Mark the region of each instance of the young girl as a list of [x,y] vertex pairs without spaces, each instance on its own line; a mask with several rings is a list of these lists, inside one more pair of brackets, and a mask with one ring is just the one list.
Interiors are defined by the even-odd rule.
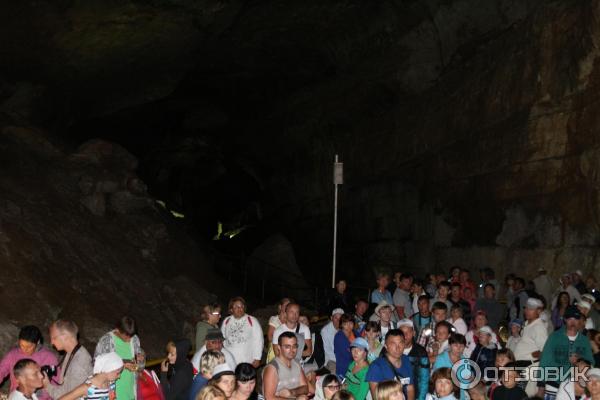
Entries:
[[452,380],[452,373],[450,368],[440,368],[434,372],[431,378],[431,382],[433,393],[427,395],[426,399],[447,400],[457,400],[456,393],[457,395],[457,388],[454,384]]
[[355,400],[364,400],[369,392],[369,384],[365,379],[368,370],[369,364],[367,360],[368,348],[368,344],[366,340],[362,338],[356,338],[351,345],[352,361],[347,370],[345,376],[345,382],[347,386],[347,390],[352,393]]
[[236,387],[231,397],[232,400],[254,400],[258,397],[255,391],[256,381],[256,370],[250,363],[239,363],[235,369]]
[[367,359],[369,363],[373,362],[379,357],[381,350],[383,346],[380,340],[380,329],[379,325],[377,321],[369,321],[365,326],[365,337],[368,343],[369,347]]
[[463,318],[463,312],[462,308],[458,303],[452,306],[450,313],[450,317],[447,321],[452,324],[456,332],[466,336],[467,330],[467,326]]
[[104,400],[115,399],[115,382],[119,378],[124,365],[122,359],[114,352],[110,352],[104,354],[98,355],[95,360],[93,371],[93,376],[89,377],[85,382],[70,392],[61,397],[59,400],[73,400],[81,398],[85,399]]
[[225,363],[219,365],[214,369],[212,378],[209,381],[209,385],[215,386],[221,390],[222,390],[225,395],[226,399],[230,399],[232,395],[236,385],[236,379],[234,371]]
[[332,374],[329,374],[322,377],[322,379],[317,381],[317,389],[313,400],[331,400],[334,394],[341,389],[341,384],[337,376]]
[[509,323],[510,335],[506,347],[514,352],[515,347],[521,338],[521,329],[523,324],[522,320],[518,319],[514,319]]

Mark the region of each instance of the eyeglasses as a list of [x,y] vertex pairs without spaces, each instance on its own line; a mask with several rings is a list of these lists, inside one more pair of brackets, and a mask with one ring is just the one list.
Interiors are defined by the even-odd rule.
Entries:
[[325,386],[325,387],[331,390],[339,390],[341,387],[341,385],[329,385]]
[[213,315],[218,316],[216,315],[221,315],[221,313],[219,312],[212,312],[209,314]]

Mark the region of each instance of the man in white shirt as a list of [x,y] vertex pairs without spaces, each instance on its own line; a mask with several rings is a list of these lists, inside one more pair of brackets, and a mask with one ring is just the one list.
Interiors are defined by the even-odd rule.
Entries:
[[223,347],[224,338],[221,331],[217,328],[212,328],[207,331],[205,338],[205,343],[194,355],[191,360],[192,364],[197,371],[200,371],[200,363],[202,355],[207,351],[213,350],[220,351],[224,355],[226,364],[234,371],[237,365],[234,355],[230,351]]
[[258,368],[261,360],[264,343],[263,331],[258,320],[254,317],[246,314],[246,304],[244,299],[240,297],[235,297],[229,301],[229,310],[231,315],[224,320],[221,329],[225,340],[224,344],[225,348],[231,352],[238,363],[249,363]]
[[273,349],[276,356],[278,356],[280,349],[278,343],[279,336],[284,332],[291,332],[295,333],[297,337],[298,351],[296,355],[297,361],[301,361],[303,357],[309,357],[312,353],[312,338],[310,330],[307,326],[299,322],[300,312],[300,306],[296,303],[289,303],[286,307],[286,322],[280,325],[273,333]]
[[40,366],[34,361],[30,359],[21,359],[13,366],[13,372],[18,384],[17,389],[10,393],[8,400],[36,400],[38,399],[35,393],[36,390],[43,387],[43,375],[41,372]]
[[548,336],[546,326],[540,318],[540,315],[544,307],[542,302],[538,299],[534,298],[528,298],[524,312],[526,321],[521,333],[521,338],[515,347],[514,355],[517,361],[528,361],[530,365],[534,360],[539,360],[543,348]]
[[335,335],[339,329],[339,324],[341,316],[344,314],[344,310],[340,308],[337,308],[332,311],[331,321],[327,324],[321,329],[321,337],[323,342],[323,346],[325,355],[325,366],[331,373],[335,373],[336,369],[336,359],[334,351],[334,339]]

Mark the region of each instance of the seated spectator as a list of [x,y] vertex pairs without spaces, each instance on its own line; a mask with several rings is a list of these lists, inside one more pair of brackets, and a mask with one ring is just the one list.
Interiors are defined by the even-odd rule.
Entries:
[[[506,348],[507,349],[501,349],[497,351],[495,363],[495,367],[499,369],[499,368],[504,367],[510,363],[514,363],[515,359],[514,355],[511,350]],[[499,379],[492,382],[489,388],[489,393],[491,397],[491,395],[497,386],[501,385],[502,380]],[[482,381],[481,384],[485,385]]]
[[432,308],[432,320],[427,326],[422,329],[420,334],[417,339],[417,343],[426,348],[426,349],[431,348],[432,344],[435,341],[436,325],[442,322],[449,324],[445,321],[447,318],[447,314],[448,308],[444,302],[436,302]]
[[308,380],[314,384],[314,380],[316,377],[315,371],[324,366],[324,359],[325,359],[322,339],[319,331],[314,330],[313,326],[311,326],[309,318],[305,315],[300,315],[299,322],[309,328],[311,335],[312,345],[312,353],[304,358],[302,365]]
[[[424,284],[423,280],[419,279],[414,279],[411,287],[412,307],[413,314],[419,311],[418,302],[419,298],[424,295],[429,297],[428,293],[424,290]],[[405,317],[408,318],[412,318],[412,314]]]
[[199,363],[198,373],[195,377],[190,388],[188,400],[195,400],[199,392],[206,386],[213,375],[214,370],[216,366],[225,363],[225,357],[220,351],[208,350],[201,355]]
[[453,306],[460,306],[462,311],[461,315],[466,324],[470,324],[472,317],[472,309],[470,303],[466,301],[462,298],[462,291],[460,283],[452,283],[451,285],[449,298],[450,304],[448,310],[451,311]]
[[422,330],[430,324],[432,320],[430,304],[430,300],[428,296],[423,295],[418,298],[418,312],[417,312],[411,316],[414,326],[416,337],[420,337]]
[[225,339],[224,343],[224,347],[231,352],[238,363],[247,362],[252,364],[256,369],[260,364],[264,343],[263,331],[258,320],[254,317],[246,314],[246,305],[245,300],[241,297],[233,297],[229,303],[229,310],[231,315],[224,320],[221,329]]
[[336,358],[336,375],[341,376],[345,374],[349,364],[352,360],[352,356],[350,350],[350,346],[356,337],[357,336],[353,330],[354,324],[351,314],[343,314],[340,320],[340,329],[336,334],[334,338],[334,350]]
[[383,381],[377,384],[375,392],[373,399],[382,400],[404,400],[405,397],[403,393],[403,386],[400,382],[393,380],[386,380],[388,381]]
[[331,373],[335,373],[336,369],[335,365],[336,361],[334,349],[334,338],[339,328],[340,323],[340,319],[344,312],[341,308],[332,310],[331,321],[324,326],[321,330],[321,336],[323,343],[323,348],[325,356],[325,366]]
[[500,323],[503,319],[505,315],[505,306],[498,301],[496,297],[496,289],[492,283],[488,283],[484,285],[483,292],[483,297],[477,299],[474,306],[474,312],[483,311],[488,317],[488,326],[494,330],[498,329]]
[[230,399],[236,386],[236,380],[234,371],[225,363],[217,366],[214,369],[212,378],[209,381],[208,385],[214,386],[222,390],[226,398]]
[[341,389],[341,384],[337,376],[333,374],[329,374],[318,378],[316,386],[316,390],[314,398],[316,400],[331,400],[335,393]]
[[510,334],[506,346],[509,350],[510,349],[513,353],[517,345],[517,344],[521,338],[521,330],[524,322],[518,319],[513,319],[509,324]]
[[370,364],[378,358],[383,347],[381,341],[381,337],[379,323],[375,321],[369,321],[365,327],[365,337],[367,341],[369,346],[367,359]]
[[457,400],[456,396],[458,393],[458,388],[454,384],[452,380],[452,375],[451,368],[444,367],[437,370],[433,372],[431,379],[431,384],[433,389],[433,393],[429,397],[430,399],[445,400]]
[[[497,350],[496,345],[491,342],[493,332],[489,326],[484,326],[478,330],[478,342],[475,348],[471,354],[470,359],[476,363],[483,374],[487,367],[494,367]],[[481,377],[486,381],[494,380],[490,377],[485,375]]]
[[300,312],[300,306],[296,303],[289,303],[286,307],[286,321],[275,330],[273,336],[273,348],[275,355],[278,355],[280,350],[277,344],[279,335],[284,332],[293,332],[297,338],[298,350],[296,356],[296,361],[301,362],[304,357],[309,357],[312,353],[312,336],[309,327],[299,322]]
[[251,365],[247,363],[241,363],[235,368],[236,387],[231,397],[232,400],[256,400],[258,396],[255,390],[256,384],[256,369]]
[[351,392],[355,400],[364,400],[367,396],[369,392],[369,383],[365,380],[369,365],[367,358],[368,352],[369,350],[367,341],[363,338],[358,337],[351,343],[351,350],[352,360],[344,376],[348,391]]
[[490,400],[523,400],[528,398],[528,396],[524,390],[517,385],[518,370],[510,367],[515,367],[515,363],[510,363],[505,366],[509,369],[504,369],[501,374],[502,376],[502,384],[495,389],[492,396],[491,395]]
[[176,342],[169,342],[166,347],[167,353],[167,358],[161,364],[161,374],[160,379],[163,392],[166,400],[187,400],[189,396],[189,390],[192,384],[193,376],[193,366],[187,357],[192,345],[188,339],[184,339]]
[[587,378],[588,378],[587,387],[591,400],[595,400],[600,399],[600,368],[593,368],[588,370],[586,374]]
[[430,305],[433,311],[433,306],[438,302],[445,304],[448,310],[452,307],[452,303],[449,298],[451,288],[451,284],[447,281],[443,281],[438,284],[436,296],[430,301]]
[[456,333],[452,333],[449,338],[448,341],[449,344],[448,349],[441,353],[436,359],[432,367],[432,371],[436,371],[434,370],[445,367],[451,368],[457,362],[465,358],[464,353],[466,341],[464,336],[460,334]]
[[[478,332],[481,327],[486,326],[488,321],[485,313],[479,310],[475,315],[473,321],[473,328],[469,330],[465,336],[466,342],[465,357],[469,358],[477,343],[478,337]],[[500,349],[497,336],[494,332],[492,335],[492,342]]]
[[571,303],[570,296],[566,291],[561,291],[557,297],[556,306],[552,309],[551,318],[554,329],[556,330],[562,327],[564,322],[563,319],[564,313],[567,308]]
[[278,305],[278,314],[270,317],[268,324],[267,339],[268,340],[267,363],[271,361],[275,356],[273,349],[273,335],[275,330],[285,322],[286,318],[286,308],[289,303],[292,302],[288,297],[281,299]]
[[329,313],[335,309],[340,308],[347,312],[351,312],[351,300],[347,292],[347,283],[345,279],[337,279],[335,284],[335,288],[333,292],[328,300],[329,306],[327,312]]
[[381,337],[385,337],[388,331],[397,327],[392,319],[394,311],[393,310],[393,305],[383,301],[379,303],[375,309],[374,318],[372,316],[372,320],[379,320],[380,332]]
[[292,332],[283,332],[278,339],[278,345],[281,351],[278,356],[265,367],[263,371],[263,395],[266,400],[284,400],[294,396],[297,400],[307,400],[308,384],[306,377],[299,363],[295,360],[298,347],[296,335]]
[[415,333],[413,323],[410,319],[405,319],[398,322],[399,329],[403,332],[405,339],[405,348],[403,353],[409,357],[413,374],[415,391],[416,392],[415,397],[418,400],[424,400],[429,388],[429,369],[430,365],[428,355],[425,349],[414,341]]
[[124,363],[120,356],[114,352],[110,352],[96,356],[93,369],[93,375],[72,391],[59,398],[59,400],[92,399],[112,399],[116,397],[116,384],[124,368]]
[[206,335],[208,330],[217,328],[218,330],[218,325],[221,318],[221,305],[214,303],[213,304],[203,305],[200,317],[200,321],[196,324],[195,347],[196,351],[201,348],[204,344]]
[[393,304],[393,299],[391,293],[387,289],[390,282],[389,274],[381,272],[377,274],[376,283],[377,281],[377,287],[371,294],[370,300],[371,304],[377,305],[384,301],[388,304]]
[[225,394],[222,390],[217,387],[209,385],[201,389],[197,396],[193,400],[226,400]]
[[367,312],[369,307],[369,303],[364,299],[358,299],[355,305],[355,311],[353,315],[355,323],[355,329],[361,331],[367,322]]
[[352,393],[347,390],[342,389],[338,391],[332,396],[331,400],[355,400],[355,399]]
[[15,378],[17,382],[17,386],[10,394],[8,398],[10,400],[38,400],[35,392],[43,386],[43,374],[41,373],[40,366],[32,359],[23,358],[16,362],[12,370],[12,374]]
[[414,381],[409,357],[403,354],[405,346],[405,341],[404,334],[398,329],[392,329],[387,334],[385,338],[385,353],[376,360],[370,365],[365,379],[369,382],[370,390],[372,396],[376,396],[378,383],[389,380],[398,380],[403,386],[404,395],[413,400],[415,394]]
[[462,317],[463,312],[463,308],[458,304],[454,304],[450,311],[450,316],[447,320],[455,329],[456,332],[461,334],[466,335],[467,331],[467,325]]
[[236,367],[237,363],[232,353],[223,346],[224,338],[220,329],[216,328],[211,328],[207,333],[205,337],[205,344],[201,347],[198,350],[191,359],[192,366],[194,367],[195,372],[199,371],[201,355],[208,351],[219,351],[225,356],[225,362],[229,365],[232,370]]
[[436,323],[435,332],[433,338],[428,344],[426,348],[430,361],[433,364],[435,361],[436,357],[448,348],[448,339],[451,333],[453,328],[451,324],[446,321],[440,321],[437,325]]
[[[58,361],[55,355],[49,350],[42,345],[43,340],[41,331],[35,326],[24,326],[20,331],[18,337],[18,345],[7,352],[0,362],[0,382],[4,380],[7,376],[10,376],[10,391],[14,391],[17,387],[18,382],[13,372],[13,368],[18,361],[22,359],[30,359],[36,362],[40,366],[54,366],[58,365]],[[41,400],[50,398],[48,394],[44,392],[39,395]]]
[[56,384],[44,378],[44,387],[49,394],[54,400],[71,391],[84,382],[92,373],[92,358],[88,351],[78,341],[78,327],[74,322],[65,320],[57,320],[49,326],[49,333],[51,342],[57,351],[62,351],[66,352],[59,366],[59,374],[56,380]]
[[473,387],[469,389],[468,390],[469,399],[472,400],[488,400],[487,392],[488,390],[486,386],[483,382],[480,381],[480,382]]

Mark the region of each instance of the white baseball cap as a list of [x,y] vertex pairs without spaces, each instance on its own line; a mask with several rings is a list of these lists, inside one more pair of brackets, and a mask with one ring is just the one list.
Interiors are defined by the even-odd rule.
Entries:
[[408,326],[412,328],[414,328],[414,325],[412,320],[405,318],[397,322],[397,327],[400,328],[404,326]]
[[526,306],[527,308],[532,309],[542,308],[544,307],[542,301],[538,299],[530,297],[530,298],[527,299]]
[[345,313],[345,311],[341,308],[336,308],[332,311],[331,316],[337,315],[335,314],[340,314],[340,315]]
[[493,333],[492,329],[488,326],[487,325],[482,327],[481,327],[478,332],[480,333],[478,334],[485,333],[491,336]]

